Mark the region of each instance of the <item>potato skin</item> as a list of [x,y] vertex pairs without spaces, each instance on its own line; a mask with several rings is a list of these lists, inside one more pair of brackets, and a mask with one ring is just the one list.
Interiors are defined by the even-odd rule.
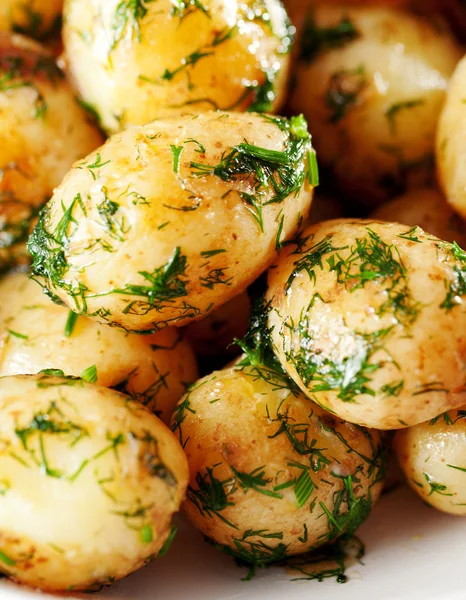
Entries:
[[[292,384],[287,379],[279,380],[264,367],[259,368],[235,366],[209,375],[195,384],[180,403],[174,415],[172,428],[179,436],[187,456],[190,470],[190,482],[183,510],[193,524],[214,541],[249,562],[262,566],[288,555],[299,554],[333,540],[345,531],[352,532],[364,519],[380,495],[384,469],[384,453],[380,434],[345,423],[309,402],[298,390],[286,387]],[[341,529],[334,528],[325,511],[341,524]],[[264,551],[259,558],[254,560],[254,549]],[[303,483],[308,480],[308,493],[302,494]],[[339,509],[338,500],[344,500]]]
[[63,6],[63,0],[2,0],[0,7],[0,31],[14,31],[35,38],[41,38],[48,34],[55,29],[60,18]]
[[466,472],[466,431],[465,410],[463,406],[460,410],[452,410],[434,419],[396,433],[394,445],[398,460],[409,484],[416,493],[426,502],[435,508],[447,513],[462,516],[466,515],[466,491],[465,486]]
[[269,325],[272,329],[271,338],[278,357],[290,376],[313,401],[347,421],[378,429],[396,429],[417,424],[465,403],[464,370],[466,352],[464,331],[466,316],[463,300],[465,294],[466,254],[457,246],[439,240],[417,228],[374,221],[336,220],[314,226],[304,231],[300,248],[290,248],[281,255],[277,268],[269,271],[267,298],[270,302]]
[[70,312],[67,308],[55,304],[43,294],[40,286],[23,273],[7,274],[0,282],[0,346],[2,350],[0,361],[0,376],[37,373],[44,369],[60,369],[67,375],[80,377],[88,367],[96,366],[96,384],[108,387],[114,387],[138,400],[165,422],[169,422],[175,407],[189,383],[195,381],[198,375],[195,357],[190,346],[183,338],[180,332],[172,328],[147,336],[128,334],[116,329],[107,327],[80,316],[67,335],[66,330]]
[[134,124],[144,124],[156,118],[165,118],[188,112],[205,112],[214,109],[243,111],[248,110],[274,112],[281,105],[286,88],[289,65],[289,53],[293,32],[281,3],[277,0],[203,0],[197,5],[193,2],[185,2],[186,8],[180,10],[172,0],[147,3],[139,11],[127,2],[116,0],[69,0],[65,3],[63,36],[69,69],[83,98],[95,108],[105,129],[112,133]]
[[[293,112],[303,112],[309,121],[320,164],[331,168],[336,180],[345,191],[367,205],[374,206],[410,188],[428,184],[434,179],[433,157],[435,149],[435,131],[449,78],[463,52],[449,31],[400,9],[384,7],[358,7],[319,5],[313,12],[313,20],[302,35],[301,56],[297,71],[297,84],[290,102]],[[339,38],[334,35],[339,26],[347,20],[350,24],[340,28],[346,32]],[[333,38],[326,42],[326,28],[333,32]]]
[[462,248],[466,248],[466,224],[452,209],[438,190],[434,188],[418,188],[410,191],[378,208],[370,215],[372,219],[402,223],[409,226],[418,226],[442,240],[452,242],[456,241]]
[[25,245],[31,222],[40,207],[51,197],[53,190],[61,181],[74,162],[90,152],[103,142],[101,135],[84,110],[78,105],[73,92],[50,54],[39,45],[21,36],[0,32],[0,77],[4,82],[0,89],[0,198],[0,269],[3,270],[18,263],[28,262]]
[[0,378],[0,471],[4,492],[0,497],[0,535],[2,551],[1,570],[17,581],[51,592],[65,592],[92,589],[124,577],[142,566],[157,555],[170,534],[172,514],[177,511],[185,492],[188,475],[186,460],[179,443],[163,423],[139,404],[114,391],[77,380],[52,377],[43,375]]
[[[118,134],[85,160],[75,165],[46,207],[28,245],[34,259],[34,273],[47,277],[45,285],[75,311],[105,323],[136,331],[158,330],[169,325],[181,326],[203,317],[243,291],[274,259],[276,247],[294,233],[300,220],[306,217],[312,201],[312,189],[307,172],[312,149],[301,119],[288,120],[260,115],[212,112],[135,127]],[[286,159],[286,165],[263,162],[263,155]],[[259,181],[264,172],[268,173],[264,181]],[[289,190],[279,198],[277,193]]]
[[464,101],[466,90],[466,58],[463,58],[457,66],[452,78],[447,92],[446,101],[438,124],[436,153],[438,177],[442,189],[447,200],[456,212],[466,219],[466,202],[465,181],[466,153],[465,133],[466,105]]

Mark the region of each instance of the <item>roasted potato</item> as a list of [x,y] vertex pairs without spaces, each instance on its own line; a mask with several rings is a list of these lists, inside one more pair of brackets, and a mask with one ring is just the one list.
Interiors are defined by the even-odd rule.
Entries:
[[21,36],[0,32],[0,264],[0,271],[16,264],[28,262],[25,245],[31,223],[41,206],[51,197],[53,190],[60,182],[73,163],[95,149],[102,141],[101,135],[77,102],[72,91],[52,57],[39,45]]
[[395,448],[398,459],[406,477],[407,482],[418,495],[426,502],[439,510],[456,515],[466,515],[466,423],[465,419],[466,411],[464,407],[459,410],[452,410],[433,419],[402,431],[398,431],[395,437]]
[[177,511],[184,496],[188,478],[186,459],[177,440],[161,421],[141,405],[114,391],[77,380],[51,376],[43,373],[35,376],[15,376],[0,378],[0,462],[1,484],[0,505],[1,571],[19,582],[51,592],[66,592],[93,589],[126,576],[155,557],[170,537],[172,514]]
[[207,376],[192,387],[175,411],[172,428],[179,436],[189,462],[190,482],[183,510],[193,524],[217,544],[252,565],[261,566],[317,547],[357,528],[367,516],[380,494],[385,464],[383,446],[379,433],[348,424],[326,412],[306,399],[285,376],[281,378],[268,367],[237,366]]
[[443,240],[450,242],[456,241],[462,248],[466,248],[466,224],[452,209],[438,190],[434,188],[421,188],[412,190],[380,207],[371,214],[372,218],[389,222],[396,222],[411,226],[419,226],[427,232]]
[[347,421],[378,429],[396,429],[417,424],[465,403],[464,373],[466,313],[464,301],[466,294],[466,253],[457,245],[441,241],[417,227],[373,221],[335,220],[311,227],[304,232],[298,246],[290,246],[281,256],[277,267],[269,272],[266,300],[270,302],[269,323],[273,345],[282,365],[291,377],[314,402]]
[[446,198],[456,212],[466,219],[466,177],[465,173],[466,163],[466,105],[465,101],[466,95],[466,57],[458,65],[453,76],[448,90],[445,104],[439,121],[437,133],[437,151],[436,155],[439,180]]
[[40,38],[54,31],[60,23],[63,4],[63,0],[2,0],[0,7],[0,31],[12,31],[17,33],[21,33],[34,38]]
[[291,99],[292,110],[304,113],[309,121],[320,163],[331,169],[336,180],[346,192],[367,205],[375,205],[412,187],[426,184],[433,180],[434,169],[435,131],[449,78],[462,54],[462,50],[447,29],[442,29],[426,20],[395,8],[319,5],[310,15],[302,36],[296,86]]
[[170,421],[174,408],[188,385],[197,378],[196,360],[188,343],[184,341],[179,331],[172,328],[147,336],[138,336],[107,327],[73,313],[66,308],[55,304],[43,294],[40,286],[22,273],[6,275],[0,282],[0,345],[2,349],[0,360],[0,376],[37,373],[44,369],[58,369],[69,375],[78,377],[87,372],[94,383],[107,387],[114,387],[138,400],[166,422]]
[[266,112],[272,112],[281,105],[286,88],[289,63],[289,53],[294,31],[279,0],[186,0],[182,1],[162,0],[140,3],[111,0],[67,0],[65,4],[63,37],[69,69],[84,100],[94,108],[107,132],[115,132],[131,125],[144,124],[156,118],[167,118],[185,112],[205,112],[213,109]]
[[316,163],[305,121],[300,116],[290,119],[250,114],[212,112],[138,126],[116,135],[97,151],[75,165],[44,210],[29,242],[29,250],[34,258],[33,273],[44,278],[44,285],[76,312],[127,330],[147,331],[160,329],[168,325],[186,325],[192,320],[202,318],[240,293],[262,273],[274,259],[276,249],[295,232],[298,224],[308,213],[312,198],[312,186],[316,181]]
[[196,355],[204,357],[216,357],[223,356],[227,357],[239,353],[239,348],[232,345],[235,339],[242,339],[247,332],[251,305],[249,294],[245,291],[222,306],[212,313],[205,319],[194,322],[186,328],[185,335],[195,351]]

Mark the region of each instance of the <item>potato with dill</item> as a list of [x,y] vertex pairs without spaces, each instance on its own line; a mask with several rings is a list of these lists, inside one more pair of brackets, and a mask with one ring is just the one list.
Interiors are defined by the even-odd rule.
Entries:
[[211,374],[194,385],[177,407],[172,424],[173,431],[178,434],[187,456],[190,470],[190,482],[183,510],[191,522],[222,549],[250,564],[253,569],[316,548],[345,534],[352,534],[368,515],[381,492],[384,469],[384,449],[379,433],[346,423],[309,402],[280,371],[245,359],[239,365]]
[[394,448],[399,462],[408,483],[417,494],[428,504],[444,512],[461,516],[466,516],[466,463],[465,459],[466,451],[466,412],[463,407],[458,410],[452,410],[422,424],[397,432],[394,441]]
[[466,180],[464,175],[466,162],[466,146],[465,137],[466,127],[465,123],[466,111],[466,103],[464,102],[466,95],[465,77],[466,73],[466,58],[462,59],[459,63],[452,78],[443,110],[439,122],[437,132],[437,149],[436,153],[439,181],[446,198],[454,210],[466,219]]
[[176,405],[188,385],[197,378],[196,360],[191,348],[178,330],[170,328],[152,335],[142,336],[126,333],[79,316],[66,308],[55,304],[43,294],[40,286],[22,273],[5,275],[0,282],[0,343],[2,350],[0,361],[0,376],[23,374],[33,374],[45,369],[56,369],[99,385],[116,388],[142,403],[163,420],[169,422]]
[[11,31],[19,33],[35,38],[41,38],[55,31],[60,22],[63,5],[63,0],[2,0],[0,7],[0,31]]
[[43,375],[4,377],[0,379],[0,527],[1,549],[0,571],[19,582],[51,592],[91,590],[126,576],[164,551],[172,535],[171,519],[183,499],[188,479],[186,459],[177,440],[163,423],[139,404],[114,391],[76,380]]
[[443,240],[450,242],[456,241],[461,248],[466,248],[466,224],[453,210],[446,201],[440,191],[435,188],[419,188],[410,191],[383,205],[375,210],[372,214],[372,218],[389,222],[398,222],[410,226],[419,226],[427,232]]
[[271,269],[268,278],[269,325],[273,344],[281,363],[291,377],[313,401],[347,421],[378,429],[396,429],[417,424],[465,403],[464,371],[466,312],[464,302],[466,295],[466,253],[455,243],[443,242],[417,227],[373,221],[337,220],[313,226],[304,231],[300,241],[283,252],[276,269]]
[[78,104],[70,87],[50,54],[39,45],[21,36],[0,32],[0,103],[2,118],[0,122],[0,270],[28,261],[25,244],[33,220],[39,209],[51,196],[53,191],[76,160],[88,154],[102,142],[102,137],[85,112]]
[[44,286],[76,312],[127,330],[147,331],[160,329],[170,325],[186,325],[193,320],[202,318],[240,293],[270,265],[277,249],[292,235],[311,207],[313,185],[317,183],[317,166],[305,120],[301,116],[290,119],[254,114],[211,112],[137,126],[114,136],[101,148],[74,166],[43,211],[27,247],[34,258],[33,273],[43,278]]
[[273,112],[281,105],[286,90],[290,49],[294,31],[279,0],[159,0],[155,2],[108,0],[66,0],[64,12],[64,44],[70,71],[84,100],[94,108],[107,132],[115,132],[132,125],[146,123],[154,119],[189,112],[205,112],[213,109],[266,112]]
[[356,199],[370,205],[375,205],[408,189],[433,182],[434,167],[435,133],[449,79],[462,55],[462,50],[449,31],[400,9],[383,7],[351,7],[319,5],[310,13],[301,40],[296,86],[291,101],[292,110],[304,113],[309,121],[320,163],[331,169],[339,185]]

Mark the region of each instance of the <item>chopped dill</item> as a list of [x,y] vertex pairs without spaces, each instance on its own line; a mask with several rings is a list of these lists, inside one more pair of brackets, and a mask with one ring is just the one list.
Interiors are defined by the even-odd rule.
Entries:
[[142,20],[146,17],[148,10],[146,5],[156,0],[120,0],[117,5],[112,23],[113,35],[111,50],[113,50],[123,38],[126,31],[129,30],[132,38],[136,38],[140,43],[141,39],[141,30],[140,25]]
[[396,124],[396,118],[401,111],[425,105],[425,101],[422,99],[415,99],[413,100],[403,101],[393,104],[385,111],[385,115],[388,121],[391,134],[394,135],[397,133]]
[[440,248],[446,250],[449,254],[454,263],[452,267],[453,271],[453,278],[446,282],[447,294],[445,299],[440,306],[442,308],[448,311],[453,309],[456,306],[461,305],[463,296],[466,295],[466,253],[455,241],[451,244],[445,242],[440,244]]
[[337,123],[347,115],[348,111],[356,105],[360,100],[360,95],[367,85],[366,73],[363,66],[359,66],[358,68],[350,70],[341,70],[334,73],[330,79],[325,98],[325,103],[330,112],[329,123]]
[[333,26],[319,28],[310,14],[306,20],[301,40],[300,55],[300,60],[307,62],[312,62],[316,57],[320,53],[337,48],[340,48],[359,38],[360,34],[350,19],[346,16],[337,24]]

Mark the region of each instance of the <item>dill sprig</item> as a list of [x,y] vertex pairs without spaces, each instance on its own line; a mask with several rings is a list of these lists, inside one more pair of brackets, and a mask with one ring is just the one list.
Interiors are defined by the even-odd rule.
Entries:
[[358,68],[350,70],[340,70],[333,74],[330,79],[325,98],[325,103],[330,112],[329,123],[337,123],[346,116],[347,112],[359,102],[361,92],[367,87],[367,79],[365,70],[363,66],[359,66]]
[[451,244],[445,242],[440,244],[440,248],[447,251],[452,259],[454,260],[453,269],[453,278],[446,282],[447,293],[445,298],[440,307],[448,311],[461,304],[461,299],[466,293],[466,253],[455,241]]
[[210,19],[211,16],[208,10],[200,0],[172,0],[173,5],[170,12],[171,16],[176,17],[181,21],[188,16],[194,12],[199,11],[203,14]]
[[215,176],[226,182],[234,182],[245,178],[252,183],[256,195],[272,195],[264,204],[279,203],[292,194],[297,194],[304,183],[307,173],[305,161],[308,152],[312,151],[311,140],[304,117],[292,117],[288,122],[286,119],[274,120],[275,124],[288,134],[284,149],[280,151],[268,149],[251,144],[245,141],[223,152],[220,162],[216,165],[197,162],[190,162],[193,175],[197,177]]
[[141,41],[141,31],[140,24],[147,14],[148,10],[147,5],[155,0],[120,0],[116,8],[112,24],[113,34],[113,38],[111,48],[113,50],[123,38],[125,31],[129,28],[132,37],[136,37],[139,42]]
[[54,230],[49,230],[50,213],[51,207],[49,203],[40,211],[38,221],[28,240],[27,247],[33,259],[30,275],[34,278],[39,277],[38,282],[55,303],[62,304],[61,300],[52,292],[53,288],[62,288],[75,302],[75,312],[80,313],[86,312],[87,308],[86,295],[87,288],[81,282],[73,282],[65,279],[65,275],[69,268],[67,257],[65,252],[74,231],[73,227],[78,226],[74,213],[78,205],[85,214],[85,210],[80,194],[77,194],[68,208],[61,204],[63,214]]
[[367,518],[372,508],[372,501],[370,487],[367,496],[356,497],[355,491],[359,486],[359,481],[357,473],[343,477],[337,475],[332,472],[332,476],[343,480],[343,487],[340,491],[334,492],[332,499],[332,511],[321,501],[320,506],[327,519],[328,525],[328,532],[321,537],[326,541],[331,541],[343,534],[352,535]]
[[[283,536],[283,532],[271,532],[267,530],[254,530],[250,529],[245,531],[241,537],[233,537],[234,549],[229,546],[213,542],[208,538],[204,539],[214,547],[235,558],[238,566],[247,567],[249,570],[244,580],[248,581],[254,577],[258,568],[268,567],[272,564],[281,562],[286,558],[288,546],[282,542]],[[273,543],[273,540],[279,540],[279,543]]]
[[187,492],[187,497],[199,511],[202,516],[212,517],[214,515],[226,524],[234,529],[238,529],[238,527],[227,519],[221,512],[235,504],[228,499],[234,490],[231,478],[224,481],[219,480],[213,473],[218,464],[211,467],[207,467],[204,474],[196,473],[196,488],[189,486]]
[[328,263],[331,270],[336,272],[338,277],[338,283],[342,283],[352,291],[362,288],[369,282],[377,282],[381,285],[386,284],[385,291],[388,299],[377,308],[377,314],[381,315],[389,311],[393,313],[398,322],[404,325],[411,325],[416,319],[420,310],[420,303],[414,300],[408,284],[408,273],[396,246],[384,242],[376,232],[367,227],[367,236],[356,239],[349,256],[342,257],[336,254],[329,259]]
[[148,283],[144,284],[127,284],[125,287],[112,290],[112,293],[142,297],[143,300],[130,301],[124,310],[125,315],[136,307],[147,312],[150,310],[162,311],[165,307],[172,305],[173,300],[187,295],[187,287],[188,279],[186,278],[187,258],[181,251],[180,247],[176,247],[171,257],[164,265],[155,268],[152,272],[142,271],[137,273]]
[[307,62],[313,61],[317,55],[323,52],[337,48],[340,48],[359,38],[360,34],[352,22],[346,15],[340,22],[333,26],[319,28],[311,14],[307,17],[301,39],[300,56],[300,60]]
[[271,302],[266,303],[263,294],[253,301],[248,330],[243,340],[235,339],[234,343],[239,346],[246,356],[238,363],[235,368],[243,370],[249,376],[262,379],[266,382],[272,384],[275,389],[287,389],[295,396],[299,393],[297,387],[287,374],[276,357],[271,340],[271,334],[272,328],[268,326],[268,316],[271,309]]
[[[410,326],[417,318],[421,309],[421,304],[414,299],[409,284],[408,271],[395,244],[388,244],[374,231],[370,227],[366,227],[366,235],[362,237],[357,237],[353,245],[336,247],[333,243],[331,235],[311,246],[313,238],[306,239],[299,249],[293,253],[302,255],[294,264],[293,270],[286,284],[286,290],[292,285],[294,278],[305,271],[312,283],[316,284],[317,272],[327,269],[336,273],[338,283],[344,286],[351,293],[364,287],[371,282],[376,282],[383,287],[387,299],[377,307],[376,314],[380,316],[391,311],[399,323],[406,327]],[[315,296],[309,306],[309,310],[315,301]]]
[[331,463],[330,459],[323,454],[328,448],[322,448],[317,446],[317,440],[312,434],[313,427],[311,421],[303,422],[297,422],[289,416],[288,409],[284,412],[278,411],[276,417],[272,419],[270,415],[267,417],[273,422],[278,422],[279,426],[276,432],[269,437],[273,439],[281,435],[286,436],[294,451],[301,456],[307,457],[310,467],[313,472],[317,472],[328,467]]
[[285,351],[288,361],[292,364],[303,383],[313,395],[322,392],[336,391],[339,399],[345,402],[354,402],[359,395],[364,395],[376,396],[377,391],[370,386],[373,374],[383,366],[385,360],[374,361],[373,357],[384,349],[384,344],[393,331],[393,326],[370,333],[354,332],[355,345],[352,353],[337,359],[330,354],[318,352],[319,342],[313,334],[310,325],[311,320],[308,309],[303,311],[297,327],[287,324],[289,329],[298,335],[299,343],[296,348]]

